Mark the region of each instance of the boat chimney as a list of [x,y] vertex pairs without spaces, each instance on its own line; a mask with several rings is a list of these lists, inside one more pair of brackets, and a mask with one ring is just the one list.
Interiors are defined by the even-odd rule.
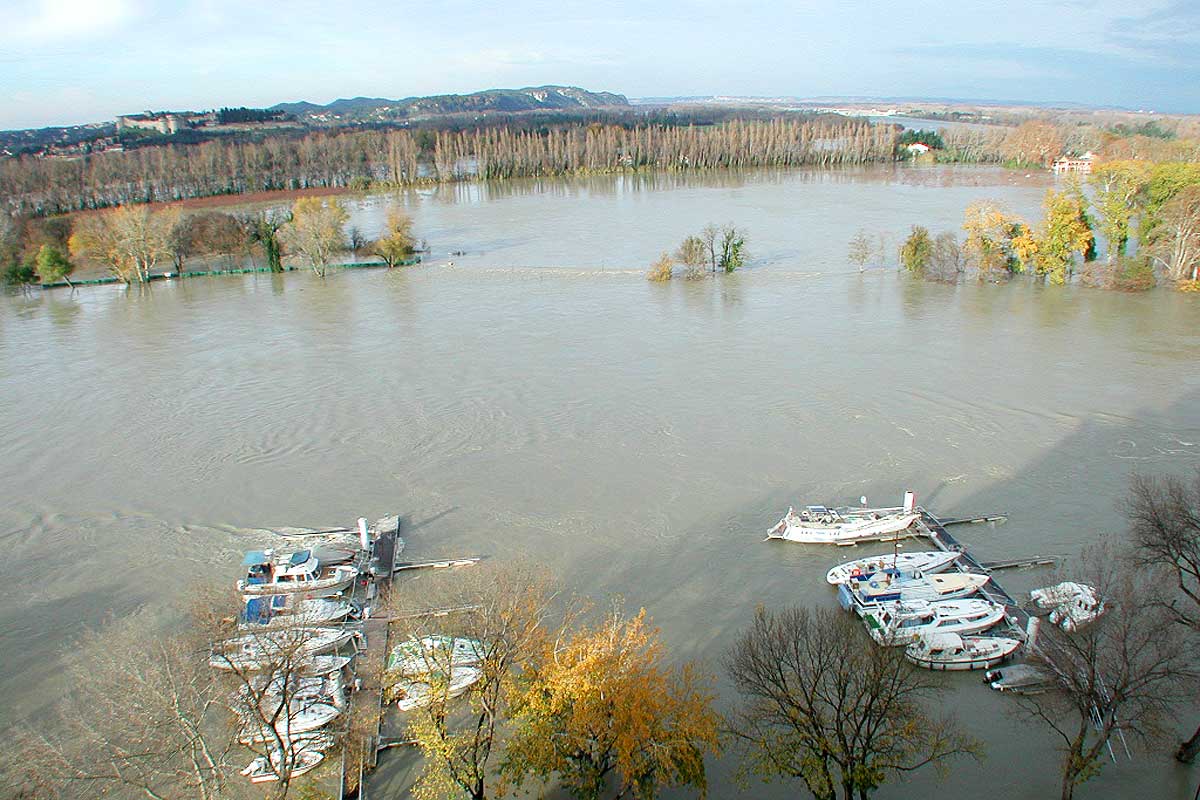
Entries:
[[367,522],[366,518],[358,518],[358,527],[360,539],[360,544],[363,551],[369,552],[371,547],[371,541]]
[[905,513],[912,513],[915,509],[915,495],[913,491],[907,490],[904,495],[903,509]]

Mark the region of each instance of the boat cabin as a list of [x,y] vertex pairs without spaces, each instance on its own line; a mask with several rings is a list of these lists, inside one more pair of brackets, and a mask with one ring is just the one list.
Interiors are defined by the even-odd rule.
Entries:
[[281,559],[276,559],[272,550],[248,552],[242,562],[247,572],[246,585],[276,584],[302,584],[320,579],[320,563],[314,556],[311,550],[304,550],[293,553]]

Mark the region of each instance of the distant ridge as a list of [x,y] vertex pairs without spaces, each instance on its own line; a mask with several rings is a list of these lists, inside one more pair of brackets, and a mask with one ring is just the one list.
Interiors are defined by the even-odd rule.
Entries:
[[577,87],[548,85],[515,89],[495,89],[466,94],[452,94],[396,99],[360,97],[336,100],[324,105],[303,101],[273,105],[270,109],[309,119],[392,120],[437,115],[498,112],[505,113],[542,110],[569,110],[620,107],[631,105],[624,95],[606,92],[593,92]]

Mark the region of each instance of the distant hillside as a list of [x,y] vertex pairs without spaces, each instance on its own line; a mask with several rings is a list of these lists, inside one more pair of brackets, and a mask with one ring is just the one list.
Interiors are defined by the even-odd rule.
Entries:
[[577,87],[542,86],[517,89],[496,89],[461,95],[440,95],[425,97],[411,97],[397,100],[362,97],[336,100],[326,105],[319,105],[307,102],[283,103],[271,107],[270,111],[280,111],[304,119],[319,121],[341,120],[382,121],[438,115],[497,112],[506,113],[545,110],[567,110],[622,107],[631,105],[625,96],[606,92],[591,92]]

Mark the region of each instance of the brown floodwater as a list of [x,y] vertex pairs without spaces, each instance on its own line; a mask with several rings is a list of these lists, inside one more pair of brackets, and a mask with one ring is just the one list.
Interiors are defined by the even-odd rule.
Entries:
[[[382,224],[388,204],[403,203],[434,250],[427,266],[404,270],[230,277],[0,297],[0,532],[6,551],[0,566],[0,725],[34,719],[65,689],[63,668],[79,659],[70,643],[83,632],[144,606],[166,606],[198,576],[233,580],[241,551],[264,543],[263,526],[332,524],[400,512],[413,558],[475,553],[548,562],[579,593],[647,607],[676,658],[718,662],[759,605],[833,605],[824,570],[848,551],[761,541],[765,531],[792,502],[892,503],[909,487],[936,513],[1008,512],[1008,524],[964,529],[959,536],[985,559],[1072,553],[1099,534],[1122,529],[1119,503],[1132,470],[1183,472],[1200,464],[1200,304],[1167,291],[1136,295],[1032,286],[947,286],[912,282],[886,268],[860,274],[845,262],[846,241],[860,227],[898,239],[912,223],[950,230],[973,199],[993,198],[1033,215],[1050,180],[997,169],[887,169],[618,177],[442,187],[355,200],[352,221],[367,230]],[[970,675],[946,676],[944,703],[987,743],[987,761],[958,763],[943,784],[932,771],[879,793],[908,798],[936,790],[1033,800],[1057,792],[1055,742],[1006,715],[1008,703]],[[712,280],[652,285],[641,274],[652,258],[707,221],[734,221],[748,230],[753,263],[745,272]],[[1191,797],[1197,777],[1158,753],[1106,765],[1086,796]],[[711,764],[712,797],[737,794],[731,758]],[[409,755],[386,755],[380,785],[401,786],[410,774]],[[1046,574],[1027,570],[1002,579],[1015,594],[1037,586]],[[793,796],[794,786],[753,786],[756,796]]]

